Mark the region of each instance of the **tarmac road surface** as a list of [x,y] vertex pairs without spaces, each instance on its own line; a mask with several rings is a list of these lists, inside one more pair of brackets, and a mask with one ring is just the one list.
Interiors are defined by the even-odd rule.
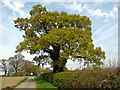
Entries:
[[21,90],[25,89],[26,90],[27,89],[28,90],[32,89],[30,90],[36,90],[36,87],[35,80],[34,76],[30,76],[29,78],[28,76],[28,79],[16,87],[14,90],[19,90],[23,89]]

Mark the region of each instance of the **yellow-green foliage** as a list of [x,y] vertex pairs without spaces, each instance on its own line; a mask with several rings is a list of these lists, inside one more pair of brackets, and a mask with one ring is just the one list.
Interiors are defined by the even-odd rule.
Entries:
[[[65,71],[64,70],[64,68],[67,61],[69,59],[75,60],[77,58],[83,58],[85,62],[85,64],[89,64],[90,63],[96,66],[98,66],[102,64],[102,63],[101,59],[105,59],[105,53],[100,47],[96,47],[95,49],[92,38],[92,31],[91,23],[92,23],[89,17],[85,16],[82,16],[73,14],[69,14],[65,12],[53,12],[47,11],[46,7],[42,7],[44,6],[38,4],[38,5],[33,6],[33,8],[30,12],[30,18],[16,18],[18,19],[14,20],[15,26],[17,28],[23,31],[24,31],[24,36],[23,34],[24,41],[20,43],[17,47],[17,52],[22,52],[20,51],[26,50],[31,54],[39,54],[41,50],[42,51],[49,54],[51,56],[49,56],[53,62],[53,73]],[[52,50],[49,48],[50,46],[53,48]],[[70,55],[71,57],[71,58],[69,57]]]

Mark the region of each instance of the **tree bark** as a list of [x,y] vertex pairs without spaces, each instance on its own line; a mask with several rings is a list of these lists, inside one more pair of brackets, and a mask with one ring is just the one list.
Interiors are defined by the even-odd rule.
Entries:
[[[61,60],[59,60],[60,56],[60,45],[51,46],[53,47],[53,50],[45,49],[43,50],[51,55],[50,56],[50,57],[53,61],[53,73],[61,72],[64,71],[65,65],[67,63],[67,59]],[[62,65],[59,64],[62,63]]]
[[[60,60],[62,61],[59,60],[54,63],[58,62],[56,63],[58,64],[53,65],[53,73],[62,72],[64,71],[65,66],[67,62],[67,59],[63,59],[65,60]],[[62,65],[59,64],[62,63]]]
[[53,73],[55,73],[59,72],[59,65],[53,65]]
[[66,64],[67,63],[67,59],[63,59],[62,62],[62,64],[60,68],[59,72],[63,72]]
[[[61,60],[59,60],[60,56],[60,45],[56,45],[58,46],[53,46],[53,50],[50,54],[51,59],[53,60],[53,73],[62,72],[64,71],[65,65],[67,63],[67,59]],[[59,64],[63,63],[62,64],[62,65]]]
[[15,73],[19,72],[17,71],[19,70],[15,69]]
[[7,76],[7,70],[4,70],[4,76]]
[[53,47],[53,51],[51,51],[50,56],[53,61],[53,73],[55,73],[59,72],[59,59],[60,55],[59,57],[60,51],[60,46],[58,45],[56,46],[51,46]]

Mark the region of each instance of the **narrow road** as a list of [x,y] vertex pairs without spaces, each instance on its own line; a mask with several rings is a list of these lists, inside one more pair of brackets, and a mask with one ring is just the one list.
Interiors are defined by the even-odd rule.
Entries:
[[19,88],[28,89],[26,88],[30,89],[31,87],[32,90],[36,90],[36,86],[34,76],[29,76],[31,77],[27,77],[29,78],[24,82],[17,86],[14,90],[18,90],[18,88]]

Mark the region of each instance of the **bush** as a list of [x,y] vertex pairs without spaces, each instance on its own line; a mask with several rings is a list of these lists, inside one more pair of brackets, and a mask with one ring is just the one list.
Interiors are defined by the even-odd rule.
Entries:
[[74,88],[75,86],[74,85],[78,83],[76,83],[77,79],[77,74],[72,72],[63,72],[55,74],[53,84],[56,86],[58,86],[58,88]]
[[25,73],[21,71],[18,72],[13,74],[12,76],[25,76]]
[[55,74],[53,84],[59,88],[63,88],[61,89],[66,88],[120,88],[120,73],[118,68],[118,70],[107,68],[106,69],[102,69],[86,70],[78,70],[70,72],[71,71],[67,72],[63,72]]
[[120,88],[120,68],[118,68],[114,70],[109,69],[107,76],[106,74],[106,79],[104,81],[102,86],[105,88]]
[[51,83],[53,83],[54,76],[55,75],[51,72],[47,73],[44,73],[40,75],[42,77],[40,78]]

